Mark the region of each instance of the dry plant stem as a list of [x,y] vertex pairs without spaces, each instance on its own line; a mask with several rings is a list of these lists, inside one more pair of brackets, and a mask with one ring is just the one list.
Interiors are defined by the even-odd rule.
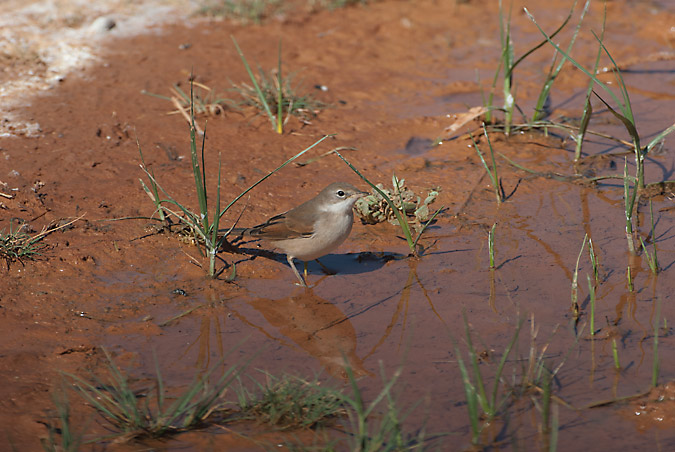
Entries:
[[57,227],[52,227],[53,222],[48,225],[44,226],[40,232],[33,236],[22,232],[23,225],[19,226],[16,230],[12,231],[11,220],[9,233],[5,235],[0,234],[0,257],[6,260],[8,267],[11,262],[17,260],[22,262],[22,258],[30,259],[46,246],[38,246],[37,243],[44,239],[48,235],[54,232],[67,227],[79,220],[83,218],[86,214],[82,215]]
[[[192,124],[194,123],[193,119],[191,122],[191,118],[190,116],[186,110],[179,102],[177,98],[173,97],[172,96],[171,100],[173,104],[176,108],[177,110],[184,118],[188,123],[188,124]],[[202,129],[200,128],[198,124],[194,125],[199,134],[203,134],[204,133]],[[192,110],[192,103],[190,109]]]

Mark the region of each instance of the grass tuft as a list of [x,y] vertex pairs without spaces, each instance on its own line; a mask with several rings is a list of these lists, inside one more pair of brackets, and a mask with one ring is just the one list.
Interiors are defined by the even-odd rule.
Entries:
[[518,323],[511,339],[503,352],[495,372],[492,390],[489,394],[485,383],[486,379],[481,372],[479,365],[480,359],[479,354],[474,347],[467,317],[465,311],[463,314],[465,330],[465,335],[472,372],[468,371],[457,344],[454,347],[458,365],[462,376],[462,381],[467,403],[467,407],[472,435],[472,444],[477,445],[484,427],[488,424],[499,414],[509,401],[511,396],[509,392],[500,396],[501,379],[505,364],[518,338],[523,322],[522,318]]
[[56,410],[49,414],[49,418],[57,420],[57,426],[50,420],[46,422],[48,433],[48,437],[40,439],[43,450],[47,452],[75,452],[79,451],[83,442],[83,435],[86,430],[86,425],[78,434],[73,430],[73,426],[71,420],[70,405],[65,388],[61,388],[61,392],[54,392],[52,395],[52,400]]
[[346,414],[341,394],[336,391],[329,391],[323,388],[317,379],[310,381],[291,376],[276,377],[265,372],[265,381],[261,383],[255,381],[256,388],[253,393],[241,385],[237,391],[239,408],[242,419],[253,420],[260,424],[268,424],[280,430],[316,428]]
[[232,90],[239,94],[242,99],[240,105],[253,107],[266,114],[270,121],[274,130],[279,134],[283,134],[283,128],[290,116],[295,116],[305,123],[309,123],[325,105],[308,94],[300,95],[293,86],[293,75],[282,77],[281,43],[279,43],[278,62],[277,68],[269,73],[265,73],[259,66],[257,77],[253,72],[249,64],[233,36],[233,42],[250,78],[251,85],[245,83],[239,84],[232,84]]
[[348,446],[345,450],[364,452],[397,451],[410,450],[423,450],[425,445],[425,431],[423,427],[416,432],[409,433],[404,430],[403,423],[409,414],[416,408],[417,404],[409,409],[407,414],[402,414],[392,391],[402,372],[399,367],[388,380],[385,375],[381,364],[381,373],[384,387],[370,403],[365,403],[363,396],[350,366],[346,367],[348,382],[352,390],[352,395],[342,394],[351,426],[348,438]]
[[4,230],[0,231],[0,259],[4,259],[8,269],[12,263],[17,261],[24,265],[24,260],[33,260],[42,254],[40,252],[48,247],[42,241],[46,236],[58,230],[66,228],[84,216],[81,216],[73,220],[59,225],[53,223],[44,227],[38,234],[30,235],[26,230],[29,223],[23,223],[14,228],[11,219],[9,223],[9,228],[7,232]]
[[104,350],[108,362],[109,378],[105,381],[97,378],[93,384],[75,375],[65,374],[71,381],[78,394],[100,414],[109,424],[115,435],[123,440],[147,437],[157,438],[196,428],[204,424],[215,411],[225,411],[224,395],[243,369],[244,365],[234,365],[224,368],[222,375],[214,381],[209,381],[216,370],[222,367],[225,357],[208,371],[194,379],[186,390],[169,402],[169,396],[158,367],[155,384],[155,395],[148,393],[142,398],[131,387],[128,379],[115,364],[108,352]]
[[249,23],[260,24],[265,19],[279,12],[283,5],[282,0],[202,0],[202,6],[197,10],[197,14],[212,17],[228,19],[244,23]]

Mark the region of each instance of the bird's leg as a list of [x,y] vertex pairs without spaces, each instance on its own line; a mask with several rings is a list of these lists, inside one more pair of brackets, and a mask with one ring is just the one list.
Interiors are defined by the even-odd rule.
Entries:
[[321,266],[325,274],[326,273],[328,275],[335,275],[337,272],[325,266],[319,259],[315,259],[317,263]]
[[[296,277],[297,277],[300,282],[300,286],[304,287],[308,287],[305,281],[301,276],[297,270],[293,261],[293,257],[291,256],[287,256],[287,260]],[[305,264],[305,271],[306,269],[306,262]]]

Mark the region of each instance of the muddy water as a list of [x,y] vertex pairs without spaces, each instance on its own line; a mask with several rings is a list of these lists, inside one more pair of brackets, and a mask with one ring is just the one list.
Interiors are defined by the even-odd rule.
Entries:
[[[499,58],[497,7],[449,2],[387,2],[289,19],[254,28],[222,23],[200,24],[200,28],[166,27],[163,36],[138,36],[105,51],[106,63],[77,78],[67,78],[59,89],[21,113],[41,124],[42,136],[2,139],[2,180],[17,191],[0,212],[1,228],[14,216],[31,222],[36,229],[54,219],[86,214],[74,228],[47,238],[52,247],[39,262],[14,263],[2,279],[2,412],[16,419],[7,441],[29,451],[44,432],[43,412],[50,407],[49,392],[59,385],[58,371],[102,370],[104,346],[140,386],[151,384],[157,359],[168,386],[180,388],[225,357],[228,364],[250,360],[250,369],[320,378],[342,385],[346,359],[369,398],[382,388],[381,369],[387,377],[403,369],[396,391],[402,409],[422,401],[405,425],[412,430],[426,422],[428,432],[452,432],[440,449],[453,450],[470,446],[469,421],[454,345],[466,352],[463,313],[467,316],[485,376],[491,384],[498,360],[522,320],[518,344],[506,364],[505,385],[521,379],[532,346],[557,373],[554,384],[559,420],[559,451],[584,443],[591,450],[666,450],[675,446],[671,418],[651,409],[652,399],[588,409],[591,404],[646,391],[652,378],[654,324],[659,326],[660,383],[675,377],[671,328],[675,250],[670,193],[653,198],[660,274],[653,277],[644,258],[627,255],[621,182],[590,186],[543,177],[551,172],[572,175],[572,143],[558,132],[493,136],[494,149],[541,175],[533,175],[497,161],[508,200],[498,206],[479,160],[466,137],[454,138],[433,149],[428,146],[452,120],[445,116],[482,103],[476,68],[485,87]],[[312,289],[298,289],[282,255],[223,255],[224,260],[238,262],[237,282],[208,281],[191,257],[199,261],[197,250],[171,236],[151,234],[144,221],[108,222],[112,218],[151,214],[151,206],[138,184],[136,133],[160,182],[183,202],[192,203],[191,171],[185,157],[187,133],[181,119],[165,115],[170,106],[138,94],[141,89],[162,94],[196,67],[198,81],[225,89],[227,79],[244,80],[245,74],[228,40],[233,33],[246,53],[266,67],[276,65],[276,40],[283,34],[284,65],[302,68],[307,87],[322,83],[330,88],[322,99],[333,104],[310,125],[292,123],[284,137],[272,133],[263,119],[231,112],[209,121],[207,150],[219,151],[226,171],[224,197],[232,197],[271,168],[326,133],[339,133],[319,154],[337,146],[355,146],[348,157],[372,179],[388,183],[394,171],[418,192],[438,185],[442,190],[436,205],[448,207],[424,238],[421,258],[406,258],[407,248],[393,225],[355,226],[349,241],[322,262],[338,273],[326,276],[316,263],[309,266]],[[607,44],[622,67],[644,140],[673,123],[675,88],[672,81],[672,12],[656,3],[644,9],[623,1],[609,4]],[[253,225],[313,195],[331,178],[359,181],[339,160],[327,156],[305,167],[289,167],[255,192],[241,221]],[[536,449],[541,416],[530,402],[534,392],[522,396],[481,438],[504,449]],[[260,443],[245,442],[215,427],[150,447],[255,449],[284,440],[254,428],[245,432]],[[590,307],[586,277],[593,272],[585,250],[579,265],[580,320],[575,321],[571,308],[571,284],[584,233],[591,238],[600,263],[593,339],[588,332]],[[587,82],[578,70],[563,71],[551,97],[554,115],[578,116]],[[592,136],[584,151],[601,157],[585,163],[584,170],[600,175],[621,173],[625,150],[613,141]],[[516,74],[517,99],[527,113],[552,54],[533,54]],[[671,139],[648,160],[647,181],[672,179]],[[588,30],[601,24],[601,5],[593,5],[576,51],[586,63],[597,49]],[[592,129],[627,139],[620,123],[598,103]],[[520,51],[540,39],[525,17],[514,12],[514,39]],[[550,29],[564,17],[567,2],[551,2],[550,9],[534,13]],[[496,270],[488,269],[487,230],[496,222]],[[648,237],[649,208],[640,205],[640,235]],[[214,176],[218,155],[207,154],[207,176]],[[615,339],[622,370],[614,370],[611,340]],[[636,424],[634,412],[658,414]],[[80,405],[76,413],[82,420],[92,414]],[[626,269],[630,264],[634,289],[627,286]]]

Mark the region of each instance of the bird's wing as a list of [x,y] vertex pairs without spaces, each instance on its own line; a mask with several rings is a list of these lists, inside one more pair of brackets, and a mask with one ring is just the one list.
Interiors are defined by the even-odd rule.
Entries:
[[285,212],[271,218],[266,222],[251,228],[248,232],[251,236],[258,237],[262,239],[273,240],[279,240],[305,237],[309,237],[314,233],[313,228],[313,221],[308,223],[295,220],[291,217],[287,217]]

